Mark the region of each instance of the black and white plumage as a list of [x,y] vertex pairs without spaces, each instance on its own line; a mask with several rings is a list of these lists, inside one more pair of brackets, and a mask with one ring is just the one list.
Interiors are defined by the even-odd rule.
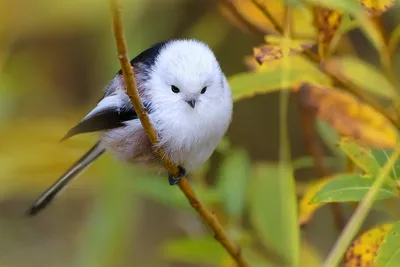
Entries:
[[[182,174],[191,172],[201,166],[211,155],[227,130],[231,120],[232,112],[232,98],[229,85],[213,53],[207,45],[197,40],[170,40],[165,42],[159,43],[141,53],[130,62],[134,68],[136,86],[144,105],[148,111],[150,120],[159,136],[160,145],[176,165],[180,167]],[[106,150],[124,162],[159,165],[160,161],[152,151],[151,144],[144,131],[136,113],[124,89],[124,80],[120,70],[106,88],[104,96],[93,110],[88,113],[80,122],[67,133],[63,140],[67,139],[77,134],[92,132],[100,132],[99,140],[93,148],[79,160],[52,186],[38,198],[29,211],[31,215],[35,214],[46,206],[73,178],[87,167]],[[171,185],[177,183],[180,179],[174,179],[169,175]]]

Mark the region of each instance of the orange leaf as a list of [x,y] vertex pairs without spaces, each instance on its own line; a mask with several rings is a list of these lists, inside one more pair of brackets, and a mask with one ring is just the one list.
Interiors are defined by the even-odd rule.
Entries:
[[352,95],[342,90],[326,87],[321,87],[307,83],[303,83],[299,90],[299,94],[300,100],[304,106],[313,110],[320,119],[326,122],[337,131],[340,135],[350,137],[362,145],[367,146],[372,146],[378,148],[392,148],[396,145],[397,136],[396,132],[390,122],[382,115],[369,106],[362,103]]
[[314,10],[315,19],[314,22],[318,32],[320,42],[325,43],[325,44],[330,42],[340,25],[343,16],[343,12],[330,9],[321,7],[315,7]]
[[395,0],[358,0],[356,1],[360,2],[367,11],[371,16],[378,16],[385,12],[395,4]]
[[392,224],[383,224],[367,231],[360,235],[352,244],[347,251],[345,257],[344,263],[344,267],[365,267],[374,266],[374,261],[378,250],[381,244],[385,238],[388,231],[392,228]]
[[299,206],[299,217],[298,219],[299,225],[303,225],[309,222],[312,218],[317,209],[326,204],[324,203],[310,203],[311,201],[319,190],[328,182],[334,178],[335,177],[331,176],[319,180],[311,185],[309,187],[306,191],[306,192],[300,201]]

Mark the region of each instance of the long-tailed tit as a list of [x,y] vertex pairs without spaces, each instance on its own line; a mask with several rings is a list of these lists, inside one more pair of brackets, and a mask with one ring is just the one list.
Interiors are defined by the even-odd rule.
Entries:
[[[144,105],[148,112],[150,120],[158,135],[160,145],[171,159],[180,168],[180,176],[176,178],[168,174],[170,185],[176,184],[187,173],[191,172],[202,165],[211,155],[227,130],[231,120],[232,112],[232,101],[231,90],[215,56],[207,45],[197,40],[171,40],[154,45],[131,60],[131,64],[134,68],[136,86]],[[154,153],[150,142],[124,89],[124,79],[120,70],[106,87],[104,96],[94,109],[87,114],[77,125],[70,130],[62,140],[67,139],[77,134],[100,131],[100,137],[98,142],[48,189],[36,201],[29,210],[29,215],[34,215],[50,203],[53,198],[75,177],[106,151],[114,155],[119,159],[125,162],[160,166],[161,161]]]

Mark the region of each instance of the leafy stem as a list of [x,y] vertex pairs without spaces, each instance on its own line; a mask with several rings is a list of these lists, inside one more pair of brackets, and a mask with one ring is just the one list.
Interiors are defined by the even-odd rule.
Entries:
[[389,159],[379,173],[375,181],[363,200],[361,201],[354,214],[348,223],[340,236],[336,242],[333,248],[323,266],[324,267],[332,267],[337,266],[340,262],[342,257],[350,243],[357,233],[361,227],[363,222],[365,219],[375,200],[377,193],[384,183],[387,177],[393,166],[398,158],[399,155],[398,146]]

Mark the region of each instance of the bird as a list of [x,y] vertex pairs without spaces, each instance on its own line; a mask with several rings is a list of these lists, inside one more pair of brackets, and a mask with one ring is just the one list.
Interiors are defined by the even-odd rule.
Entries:
[[227,131],[232,119],[233,107],[232,93],[227,79],[214,53],[206,43],[196,39],[170,39],[155,44],[142,52],[129,62],[134,70],[134,79],[138,93],[147,112],[151,123],[157,134],[159,141],[157,145],[152,145],[126,92],[122,70],[118,71],[105,87],[103,96],[96,106],[73,127],[66,134],[60,141],[64,141],[76,135],[95,132],[99,134],[98,140],[89,151],[78,160],[53,184],[36,199],[27,212],[29,216],[35,215],[49,205],[52,201],[70,182],[87,168],[98,158],[106,152],[110,154],[120,161],[130,164],[141,164],[157,167],[163,166],[161,160],[154,152],[154,148],[161,147],[172,161],[179,169],[179,176],[175,177],[168,172],[169,185],[176,185],[182,177],[193,172],[208,160]]

